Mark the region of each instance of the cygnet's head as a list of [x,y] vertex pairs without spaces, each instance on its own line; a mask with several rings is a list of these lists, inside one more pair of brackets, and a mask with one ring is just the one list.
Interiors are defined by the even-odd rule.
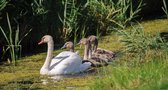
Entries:
[[52,36],[48,35],[46,35],[42,37],[40,42],[37,44],[39,45],[44,43],[48,43],[49,41],[53,40]]
[[79,42],[78,44],[81,45],[85,45],[89,43],[89,40],[86,38],[82,38]]
[[74,46],[73,42],[69,41],[67,42],[63,45],[61,49],[65,49],[65,48],[69,49],[73,49],[74,47]]
[[91,42],[95,42],[97,40],[97,36],[93,35],[89,35],[91,36],[88,36],[88,40]]

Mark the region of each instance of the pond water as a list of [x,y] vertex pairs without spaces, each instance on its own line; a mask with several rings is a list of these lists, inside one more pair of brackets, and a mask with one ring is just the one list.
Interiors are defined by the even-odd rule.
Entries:
[[63,79],[71,78],[75,79],[76,78],[82,78],[91,76],[95,76],[94,77],[98,75],[97,73],[98,73],[96,69],[94,68],[95,69],[90,69],[89,71],[82,73],[74,74],[66,75],[62,75],[48,76],[41,76],[41,81],[43,85],[47,85],[49,83],[57,82],[60,81],[58,82],[65,80]]
[[70,75],[63,75],[49,76],[51,77],[45,76],[40,76],[41,84],[48,87],[48,86],[53,87],[57,87],[58,89],[58,87],[69,89],[78,89],[86,87],[88,87],[87,84],[88,86],[88,82],[92,81],[93,78],[100,76],[100,74],[98,74],[98,68],[94,68],[90,70],[82,73]]

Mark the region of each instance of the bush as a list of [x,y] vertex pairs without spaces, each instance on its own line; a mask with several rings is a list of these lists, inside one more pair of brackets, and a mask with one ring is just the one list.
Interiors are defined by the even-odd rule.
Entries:
[[[95,30],[95,31],[98,30],[104,34],[110,32],[116,28],[122,28],[122,29],[126,27],[131,21],[137,17],[139,12],[140,12],[143,5],[142,0],[138,0],[138,5],[133,6],[133,4],[132,0],[116,0],[118,1],[112,0],[107,1],[105,0],[87,0],[87,3],[85,4],[86,10],[88,12],[84,12],[87,16],[85,20],[88,23],[85,25],[88,25],[90,29]],[[93,22],[94,24],[94,25],[92,24]],[[89,26],[91,25],[93,25],[93,26]]]
[[[72,40],[77,41],[77,38],[85,37],[85,35],[96,34],[99,36],[102,34],[106,34],[117,28],[125,28],[132,21],[137,17],[139,12],[140,12],[143,5],[141,0],[138,0],[138,4],[134,6],[132,0],[87,0],[83,1],[71,0],[70,1],[66,0],[57,1],[53,0],[9,0],[11,1],[5,0],[1,0],[0,3],[0,26],[4,29],[8,28],[8,25],[6,21],[6,12],[10,14],[8,15],[13,18],[15,18],[10,20],[12,28],[16,28],[17,26],[16,22],[14,21],[18,21],[21,37],[26,33],[24,32],[28,32],[31,27],[32,29],[31,33],[25,38],[25,40],[21,43],[23,46],[24,52],[28,53],[29,52],[38,51],[34,48],[38,48],[36,43],[43,35],[48,34],[52,35],[54,39],[54,41],[58,44],[63,43],[63,41]],[[0,33],[1,40],[5,41],[5,37],[2,37],[2,33]],[[12,32],[13,34],[17,31],[13,30]],[[60,39],[62,39],[61,41],[60,43]],[[7,44],[6,42],[5,45]]]
[[163,50],[167,48],[168,46],[168,44],[164,42],[163,41],[161,37],[160,36],[159,31],[157,35],[153,35],[149,33],[144,31],[143,27],[139,25],[140,26],[133,26],[127,31],[119,31],[119,34],[120,32],[122,38],[121,41],[122,42],[124,43],[124,52],[141,54],[140,56],[145,56],[145,54],[150,50],[154,50],[152,51],[158,52],[158,50]]

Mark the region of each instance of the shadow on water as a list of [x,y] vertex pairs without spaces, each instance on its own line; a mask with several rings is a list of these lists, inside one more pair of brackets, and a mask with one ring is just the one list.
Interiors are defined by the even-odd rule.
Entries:
[[[96,69],[92,69],[90,70],[89,70],[85,72],[77,74],[68,75],[64,75],[50,76],[39,76],[25,77],[19,78],[12,80],[5,84],[0,84],[0,89],[5,89],[9,90],[13,89],[22,90],[37,90],[45,88],[43,87],[52,88],[64,88],[71,89],[83,87],[85,86],[79,84],[81,83],[77,80],[83,81],[81,80],[86,80],[86,76],[87,77],[98,75],[97,73],[98,73]],[[70,84],[71,80],[77,82],[76,84],[72,85]]]
[[[95,76],[96,74],[97,72],[98,74],[97,69],[91,69],[85,72],[83,72],[76,74],[70,74],[66,75],[62,75],[48,76],[50,77],[46,76],[42,76],[41,78],[45,78],[47,77],[53,81],[58,82],[56,81],[60,81],[66,78],[80,78],[90,76]],[[44,79],[42,79],[42,80],[43,80]]]
[[[41,82],[43,85],[55,87],[63,87],[68,89],[72,89],[80,87],[84,87],[81,85],[67,85],[65,84],[66,85],[63,84],[66,80],[67,82],[67,79],[73,80],[77,80],[81,79],[84,80],[82,78],[93,76],[94,76],[94,77],[98,75],[97,73],[98,73],[96,69],[91,69],[86,72],[76,74],[64,75],[58,75],[47,77],[49,76],[41,76]],[[62,83],[56,83],[59,82],[64,82],[61,84]],[[80,83],[79,81],[78,83]]]
[[168,32],[162,32],[160,33],[160,37],[161,37],[163,41],[168,42]]
[[31,87],[35,84],[42,83],[40,82],[38,77],[21,77],[23,78],[19,78],[12,80],[5,84],[0,84],[0,89],[7,90],[38,90],[43,88],[38,87],[34,86],[36,87]]

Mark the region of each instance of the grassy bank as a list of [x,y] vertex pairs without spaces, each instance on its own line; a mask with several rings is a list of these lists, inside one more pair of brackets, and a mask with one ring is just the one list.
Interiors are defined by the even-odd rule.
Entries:
[[[63,79],[54,81],[51,78],[45,77],[40,76],[39,71],[41,67],[44,62],[46,55],[46,53],[41,53],[36,55],[25,57],[18,61],[17,60],[16,66],[9,65],[8,63],[3,63],[0,67],[0,89],[16,89],[14,90],[23,89],[54,89],[58,90],[63,89],[88,90],[92,89],[99,90],[119,90],[132,90],[130,89],[137,90],[153,90],[168,89],[167,84],[168,86],[168,77],[167,79],[168,71],[168,51],[159,49],[154,51],[150,50],[145,53],[145,56],[142,61],[139,58],[138,54],[134,55],[125,53],[122,52],[124,44],[119,41],[123,38],[116,32],[107,36],[101,37],[99,47],[111,50],[118,53],[116,58],[112,64],[106,67],[99,68],[93,69],[85,73],[77,75],[71,76],[66,76]],[[154,37],[158,32],[158,31],[162,32],[163,31],[168,31],[168,19],[158,19],[160,20],[156,20],[141,22],[141,23],[144,28],[145,32],[150,32]],[[77,47],[76,49],[79,50],[81,55],[82,55],[83,51],[83,47],[81,48]],[[56,50],[55,52],[54,50],[54,55],[56,55],[62,51],[60,50]],[[45,85],[43,84],[45,84],[44,80],[46,80],[49,82]]]
[[[146,59],[144,60],[149,61],[144,63],[142,61],[140,64],[139,59],[135,58],[125,58],[122,60],[130,60],[123,63],[122,61],[122,64],[118,64],[115,66],[110,66],[104,69],[106,70],[105,74],[104,72],[102,77],[98,77],[93,83],[91,87],[92,89],[97,90],[136,90],[160,90],[162,89],[167,90],[168,88],[168,80],[167,76],[168,74],[167,70],[168,66],[168,59],[167,55],[168,53],[162,53],[163,54],[161,55],[157,55],[156,58],[153,54],[154,57]],[[157,53],[161,53],[161,52],[159,52]]]
[[[152,50],[148,49],[150,50],[145,50],[145,52],[140,52],[136,54],[135,53],[131,53],[123,52],[125,53],[120,53],[112,65],[109,66],[100,70],[103,77],[99,77],[95,79],[91,86],[91,89],[96,90],[160,90],[162,89],[167,90],[168,88],[168,80],[167,75],[168,75],[167,71],[168,65],[168,53],[167,49],[158,49]],[[147,33],[154,37],[155,36],[160,32],[167,32],[168,30],[168,19],[159,19],[157,20],[147,21],[141,22],[142,28],[143,26],[144,33]],[[106,46],[108,50],[109,49],[110,49],[114,51],[122,51],[124,43],[123,45],[119,41],[123,39],[123,37],[117,37],[116,35],[113,35],[109,36],[105,36],[106,40],[110,39],[112,40],[108,40],[112,43],[103,45],[104,40],[101,45],[102,47]],[[141,57],[140,56],[141,54],[145,56]],[[133,44],[137,45],[135,43],[139,41],[137,41]],[[147,36],[146,39],[148,39]],[[113,36],[115,37],[110,37]],[[137,40],[139,39],[134,39]],[[144,45],[139,45],[142,46]]]

